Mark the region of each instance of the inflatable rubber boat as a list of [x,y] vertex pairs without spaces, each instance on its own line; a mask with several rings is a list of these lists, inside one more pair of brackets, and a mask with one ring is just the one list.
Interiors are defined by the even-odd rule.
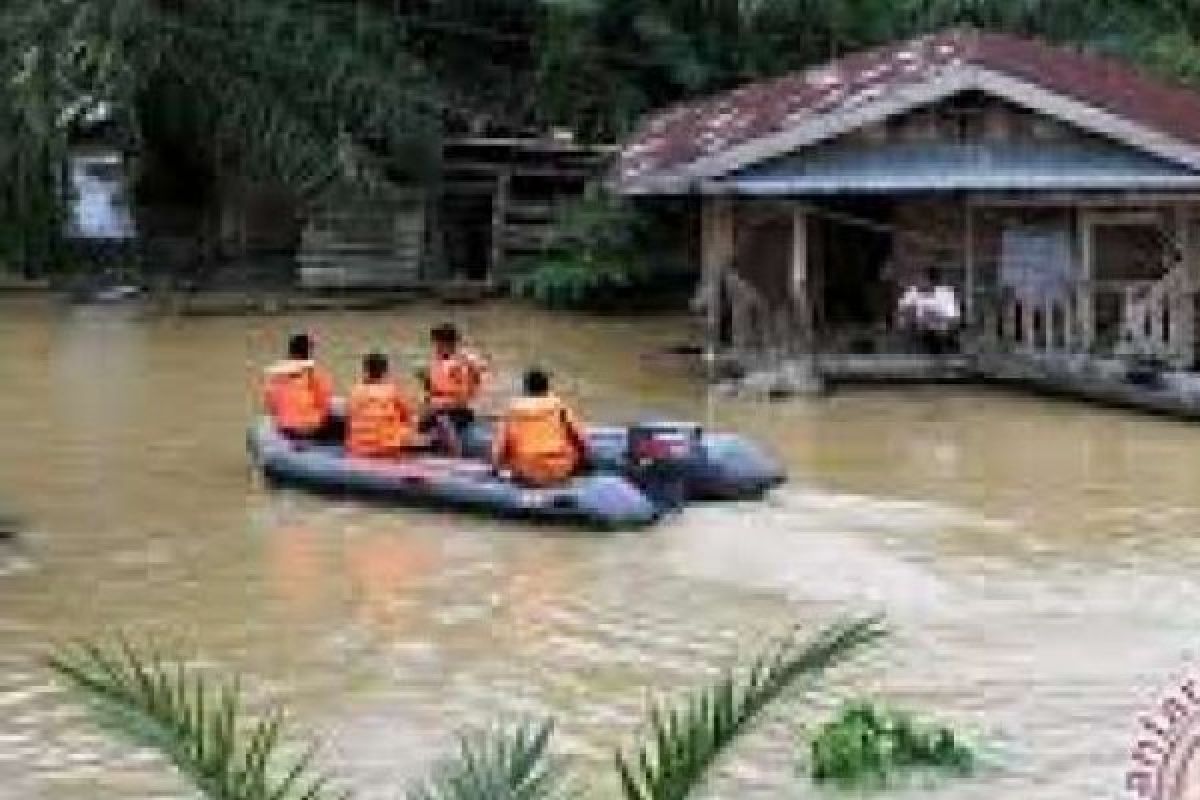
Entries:
[[496,516],[566,522],[601,528],[638,528],[656,521],[666,509],[655,504],[644,491],[619,474],[592,471],[553,488],[525,488],[499,476],[484,461],[468,458],[459,459],[416,453],[397,462],[349,457],[338,444],[296,443],[282,436],[270,421],[263,418],[249,432],[248,445],[253,458],[269,482],[325,493],[353,495],[401,505],[439,507],[485,512]]
[[562,485],[549,488],[525,488],[495,474],[485,460],[490,443],[491,427],[486,421],[475,426],[466,440],[466,458],[452,458],[416,452],[398,462],[348,457],[339,443],[296,443],[280,434],[269,419],[262,418],[250,430],[247,444],[252,458],[269,481],[325,493],[359,495],[391,503],[475,510],[505,517],[554,520],[605,528],[633,528],[647,525],[690,500],[737,500],[758,498],[785,479],[782,470],[749,441],[732,434],[707,434],[692,423],[651,423],[624,428],[610,427],[588,429],[589,459],[587,471]]

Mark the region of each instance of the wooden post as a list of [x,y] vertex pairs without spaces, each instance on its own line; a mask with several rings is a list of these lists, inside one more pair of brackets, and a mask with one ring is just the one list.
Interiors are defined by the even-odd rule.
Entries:
[[734,220],[732,203],[728,197],[712,195],[703,197],[702,218],[701,259],[702,263],[701,294],[704,298],[706,351],[706,357],[713,361],[720,348],[720,326],[722,310],[722,285],[725,272],[731,266],[734,244]]
[[1022,321],[1024,329],[1023,334],[1023,338],[1026,350],[1033,352],[1038,349],[1037,332],[1035,321],[1039,313],[1039,304],[1035,302],[1032,298],[1026,298],[1021,302],[1022,314]]
[[505,243],[510,192],[511,174],[506,170],[497,174],[493,197],[491,233],[491,246],[489,256],[489,265],[488,276],[491,281],[498,280],[505,265]]
[[1176,251],[1169,260],[1169,269],[1179,269],[1178,278],[1168,300],[1171,341],[1170,348],[1178,368],[1191,369],[1195,360],[1195,282],[1192,268],[1194,261],[1191,254],[1192,244],[1190,237],[1187,205],[1173,205],[1171,242]]
[[1042,299],[1042,321],[1043,349],[1047,352],[1054,352],[1058,350],[1055,305],[1052,297],[1047,296]]
[[1092,220],[1087,212],[1077,209],[1076,214],[1079,261],[1076,281],[1078,333],[1077,343],[1080,352],[1090,353],[1094,343],[1094,257]]
[[791,328],[786,334],[787,359],[779,376],[783,388],[789,392],[807,394],[820,393],[823,383],[817,362],[815,320],[814,275],[810,256],[809,221],[809,210],[798,202],[791,208],[791,254],[789,276],[790,312],[781,314]]
[[1075,299],[1068,295],[1061,298],[1060,303],[1063,314],[1062,322],[1063,334],[1063,348],[1064,352],[1070,353],[1074,351],[1077,339],[1076,323],[1074,309],[1075,304]]
[[808,212],[803,206],[796,204],[792,210],[792,238],[790,280],[791,305],[793,310],[793,323],[796,327],[789,337],[792,341],[789,348],[793,355],[811,354],[814,348],[815,340],[814,322],[809,255]]
[[964,200],[964,211],[963,246],[964,252],[963,265],[964,269],[963,302],[963,324],[968,333],[974,335],[978,334],[975,315],[976,303],[976,283],[974,251],[974,222],[973,207],[969,200]]

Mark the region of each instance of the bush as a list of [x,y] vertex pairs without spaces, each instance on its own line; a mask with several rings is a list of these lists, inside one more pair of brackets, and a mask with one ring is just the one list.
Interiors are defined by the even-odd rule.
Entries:
[[973,770],[975,759],[973,751],[948,728],[920,722],[907,712],[889,709],[867,702],[860,702],[845,706],[837,717],[820,727],[810,741],[811,776],[815,783],[836,785],[843,788],[886,787],[902,775],[924,772],[968,774]]
[[511,282],[512,293],[550,307],[575,308],[602,306],[613,298],[643,287],[649,282],[652,272],[645,254],[648,249],[648,227],[643,217],[619,199],[599,189],[591,189],[580,199],[564,207],[557,216],[554,236],[543,254],[527,259],[524,269]]
[[618,260],[605,260],[581,257],[577,254],[565,253],[548,256],[539,260],[536,266],[514,280],[513,289],[516,294],[551,308],[577,308],[603,306],[609,298],[637,287],[644,279],[643,272],[634,265]]

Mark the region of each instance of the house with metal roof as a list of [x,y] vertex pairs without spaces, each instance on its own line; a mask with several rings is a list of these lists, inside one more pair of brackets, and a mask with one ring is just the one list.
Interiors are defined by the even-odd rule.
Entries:
[[863,53],[653,114],[624,145],[611,178],[615,190],[635,198],[689,196],[697,199],[702,269],[697,301],[704,308],[709,354],[730,356],[746,364],[833,373],[859,356],[905,353],[914,344],[897,326],[895,310],[902,294],[931,271],[956,291],[961,305],[961,352],[953,363],[1073,363],[1136,358],[1168,369],[1194,370],[1197,360],[1196,288],[1200,283],[1200,95],[1147,76],[1127,63],[1034,40],[972,30],[951,30]]

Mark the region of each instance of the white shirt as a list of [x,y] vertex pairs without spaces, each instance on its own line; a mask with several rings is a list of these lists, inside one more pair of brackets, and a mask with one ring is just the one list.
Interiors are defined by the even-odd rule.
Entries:
[[938,286],[929,291],[923,291],[917,287],[909,287],[899,301],[899,309],[913,314],[918,324],[925,326],[942,326],[958,322],[961,315],[956,291],[951,286]]

